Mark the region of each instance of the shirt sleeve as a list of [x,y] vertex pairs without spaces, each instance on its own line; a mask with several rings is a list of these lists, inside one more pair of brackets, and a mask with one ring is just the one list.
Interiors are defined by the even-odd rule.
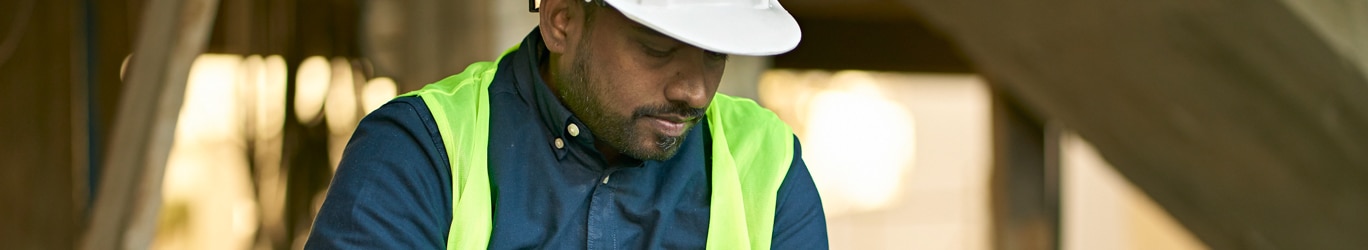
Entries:
[[794,142],[794,158],[785,178],[778,191],[771,249],[828,249],[829,245],[825,218],[820,196],[801,156],[801,147],[795,135]]
[[439,135],[425,104],[418,97],[404,97],[392,101],[373,112],[361,121],[346,148],[338,168],[306,244],[305,249],[444,249],[451,218],[450,201],[450,181],[448,165]]

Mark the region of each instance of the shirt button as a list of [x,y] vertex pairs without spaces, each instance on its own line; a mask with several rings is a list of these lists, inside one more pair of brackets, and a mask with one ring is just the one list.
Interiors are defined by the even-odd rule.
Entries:
[[553,145],[558,149],[560,149],[564,148],[564,143],[562,139],[560,138],[556,138],[555,137]]
[[578,136],[578,135],[580,132],[580,131],[577,125],[572,123],[567,126],[567,130],[571,137]]

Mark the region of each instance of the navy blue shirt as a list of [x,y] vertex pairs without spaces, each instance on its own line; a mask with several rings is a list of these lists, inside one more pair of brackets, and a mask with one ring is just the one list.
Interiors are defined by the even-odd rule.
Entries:
[[[532,30],[519,49],[502,57],[490,88],[491,112],[489,167],[493,195],[494,224],[489,249],[701,249],[706,245],[710,197],[710,139],[706,120],[691,129],[675,157],[662,161],[629,160],[611,166],[594,147],[594,134],[554,96],[537,72],[546,52],[537,29]],[[314,249],[444,249],[451,221],[450,166],[436,123],[420,97],[402,97],[391,101],[363,119],[348,145],[305,248]],[[773,235],[773,249],[826,249],[828,245],[821,201],[801,156],[796,137],[793,164],[779,190]]]

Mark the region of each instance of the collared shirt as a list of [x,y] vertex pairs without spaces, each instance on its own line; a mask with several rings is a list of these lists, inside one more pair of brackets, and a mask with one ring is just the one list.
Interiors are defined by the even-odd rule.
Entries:
[[[502,57],[489,90],[491,119],[489,149],[489,171],[492,182],[494,222],[489,249],[702,249],[706,243],[710,204],[709,139],[706,117],[689,131],[675,157],[661,161],[630,160],[610,166],[594,145],[594,134],[556,98],[539,74],[538,67],[546,53],[538,30],[532,30],[519,49]],[[444,249],[451,221],[450,166],[436,123],[420,97],[396,98],[362,120],[348,145],[305,248],[315,249]],[[818,193],[802,160],[796,137],[793,163],[778,193],[772,249],[827,249],[825,221]]]

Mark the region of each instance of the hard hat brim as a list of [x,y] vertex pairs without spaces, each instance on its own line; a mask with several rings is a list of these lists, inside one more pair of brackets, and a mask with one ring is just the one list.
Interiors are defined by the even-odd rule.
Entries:
[[685,43],[710,51],[727,54],[753,56],[767,56],[785,53],[795,48],[801,39],[801,31],[795,19],[775,1],[767,8],[756,8],[751,6],[731,5],[659,6],[645,6],[637,4],[634,0],[605,0],[612,6],[628,18],[656,31]]

